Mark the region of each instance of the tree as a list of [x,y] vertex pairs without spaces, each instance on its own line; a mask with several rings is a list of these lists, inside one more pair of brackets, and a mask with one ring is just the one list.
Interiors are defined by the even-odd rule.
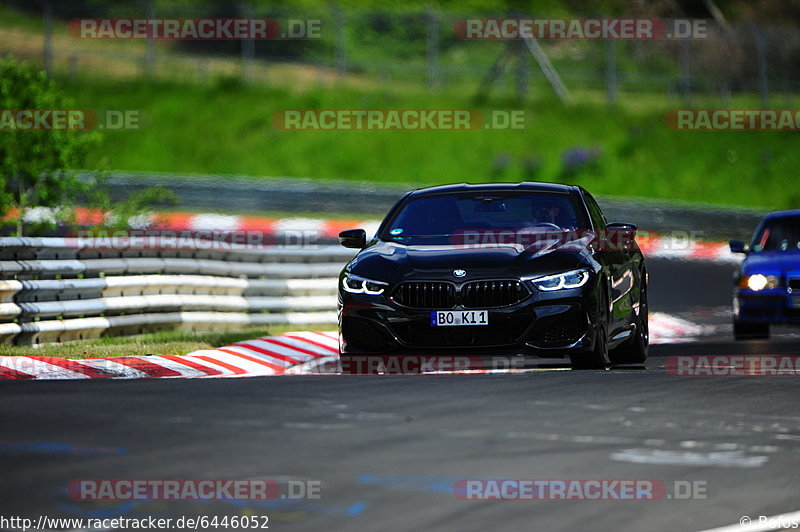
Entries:
[[[34,208],[45,208],[57,218],[68,217],[72,207],[79,199],[92,196],[98,188],[91,182],[78,176],[77,169],[84,168],[88,152],[100,139],[99,133],[91,131],[58,129],[32,130],[14,128],[20,123],[18,110],[65,110],[71,108],[71,102],[61,94],[54,83],[25,63],[19,62],[9,56],[0,60],[0,148],[0,205],[7,223],[14,223],[16,236],[23,236],[26,231],[26,215]],[[52,225],[55,219],[45,216],[37,225]]]

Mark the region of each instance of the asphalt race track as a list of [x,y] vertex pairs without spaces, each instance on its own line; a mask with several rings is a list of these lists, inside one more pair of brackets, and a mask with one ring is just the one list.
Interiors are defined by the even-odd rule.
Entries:
[[[708,334],[689,343],[653,345],[647,367],[596,371],[540,370],[510,374],[411,376],[326,376],[177,380],[0,382],[0,470],[2,474],[0,515],[88,517],[268,515],[270,530],[700,530],[738,523],[741,517],[773,516],[800,510],[797,487],[800,476],[800,394],[797,377],[677,377],[663,370],[668,355],[798,354],[800,340],[789,330],[778,330],[771,341],[732,342],[729,317],[732,265],[650,260],[651,310],[669,312],[708,326]],[[240,502],[80,502],[67,497],[65,489],[72,479],[111,479],[258,478],[321,482],[320,499]],[[454,497],[453,484],[462,479],[650,479],[662,482],[668,494],[659,500],[469,501]],[[676,484],[704,487],[687,500]]]

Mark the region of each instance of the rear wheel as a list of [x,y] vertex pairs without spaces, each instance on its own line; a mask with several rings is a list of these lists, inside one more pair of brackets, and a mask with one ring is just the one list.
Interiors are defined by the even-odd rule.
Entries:
[[625,364],[644,363],[647,358],[649,346],[649,321],[647,293],[647,287],[643,284],[639,304],[639,310],[638,315],[635,321],[635,331],[632,337],[622,345],[610,352],[609,355],[612,364]]
[[734,319],[733,326],[735,340],[760,339],[768,339],[770,336],[770,328],[769,323],[751,322],[744,322]]

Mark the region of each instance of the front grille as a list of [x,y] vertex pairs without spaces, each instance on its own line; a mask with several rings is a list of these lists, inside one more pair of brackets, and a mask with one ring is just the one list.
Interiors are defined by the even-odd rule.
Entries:
[[788,286],[793,290],[800,290],[800,278],[795,278],[793,279],[789,279],[788,282]]
[[400,284],[393,294],[393,299],[398,303],[409,308],[432,309],[439,308],[439,309],[455,307],[456,301],[456,295],[455,286],[446,282],[405,282]]
[[491,280],[489,281],[471,281],[460,286],[459,291],[453,283],[437,281],[417,281],[401,283],[394,292],[392,298],[399,304],[407,307],[421,309],[448,309],[459,305],[466,309],[477,309],[506,307],[514,305],[526,299],[530,294],[518,280]]
[[461,291],[461,303],[464,308],[480,309],[483,308],[493,308],[510,306],[520,302],[528,296],[529,292],[523,287],[519,281],[509,280],[499,280],[497,281],[480,281],[470,282],[463,285]]

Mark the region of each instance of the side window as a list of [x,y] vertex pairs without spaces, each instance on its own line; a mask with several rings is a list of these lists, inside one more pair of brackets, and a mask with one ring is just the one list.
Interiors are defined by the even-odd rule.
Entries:
[[584,191],[584,195],[586,200],[587,207],[589,211],[591,217],[594,224],[597,229],[603,229],[608,224],[600,208],[595,200],[588,192]]

